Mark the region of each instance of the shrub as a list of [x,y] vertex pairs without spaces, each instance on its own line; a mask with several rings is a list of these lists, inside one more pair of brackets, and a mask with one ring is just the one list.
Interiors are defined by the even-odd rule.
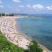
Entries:
[[33,41],[32,42],[33,44],[29,46],[29,49],[24,52],[42,52],[42,49],[38,47],[38,46],[37,42]]

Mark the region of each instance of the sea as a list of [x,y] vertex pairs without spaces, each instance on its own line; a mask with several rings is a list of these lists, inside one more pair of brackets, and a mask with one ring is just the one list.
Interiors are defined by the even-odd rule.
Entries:
[[24,33],[29,37],[30,37],[34,40],[36,40],[40,43],[47,47],[48,49],[52,50],[52,16],[49,15],[45,16],[47,15],[41,16],[35,16],[31,15],[33,16],[29,15],[31,16],[19,16],[22,18],[17,19],[17,23],[19,24],[21,29],[19,30]]

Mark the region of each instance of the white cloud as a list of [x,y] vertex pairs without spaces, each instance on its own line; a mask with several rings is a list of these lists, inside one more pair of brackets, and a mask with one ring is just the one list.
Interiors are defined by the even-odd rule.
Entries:
[[47,6],[47,8],[46,6],[47,10],[52,10],[52,6]]
[[39,4],[32,4],[34,5],[29,4],[25,6],[27,7],[25,8],[28,8],[28,10],[33,11],[38,11],[45,10],[45,7],[43,5]]
[[20,0],[12,0],[13,2],[17,2],[18,3],[22,1]]
[[34,8],[32,9],[36,9],[40,10],[44,9],[44,6],[40,4],[36,4],[32,6]]

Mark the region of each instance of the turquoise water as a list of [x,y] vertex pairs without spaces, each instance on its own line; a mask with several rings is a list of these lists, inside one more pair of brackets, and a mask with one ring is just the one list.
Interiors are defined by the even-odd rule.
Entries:
[[[41,43],[45,45],[47,47],[52,50],[52,17],[39,17],[31,16],[27,16],[27,17],[26,19],[24,15],[23,17],[25,18],[21,18],[17,20],[17,24],[18,22],[21,28],[21,30],[20,31],[24,33],[26,33],[26,35],[31,36],[33,39],[34,41],[36,39],[37,40]],[[21,15],[21,17],[22,17],[22,16]]]

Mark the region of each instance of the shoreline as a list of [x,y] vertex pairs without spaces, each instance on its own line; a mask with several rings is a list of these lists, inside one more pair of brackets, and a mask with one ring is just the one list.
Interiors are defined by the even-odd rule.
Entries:
[[[49,49],[38,41],[38,40],[35,39],[34,42],[35,40],[38,44],[39,48],[42,48],[43,50],[43,52],[52,52],[52,50]],[[33,41],[33,38],[32,39]]]
[[43,49],[43,52],[52,52],[52,51],[47,48],[45,48],[47,47],[43,45],[39,43],[38,42],[39,47]]
[[[26,49],[28,49],[28,46],[25,45],[28,45],[32,42],[25,37],[24,36],[25,34],[17,31],[16,28],[16,18],[20,18],[18,17],[14,17],[16,16],[12,17],[8,16],[10,17],[1,17],[0,20],[0,24],[1,24],[0,28],[2,33],[6,35],[4,35],[7,39],[7,40],[20,47]],[[19,30],[19,25],[18,28]]]
[[[20,48],[20,44],[19,43],[21,42],[22,45],[24,41],[26,41],[25,47],[23,47],[24,49],[25,47],[27,48],[26,45],[28,41],[28,45],[29,45],[29,43],[31,42],[31,39],[29,37],[30,41],[26,37],[24,37],[25,34],[24,33],[18,32],[16,31],[16,21],[15,20],[16,20],[16,18],[21,18],[18,16],[16,17],[16,16],[12,16],[10,17],[10,16],[7,17],[6,15],[5,17],[4,16],[0,18],[0,22],[3,22],[3,24],[0,26],[0,29],[2,31],[2,33],[4,33],[6,38],[11,42],[17,45],[18,44]],[[51,52],[51,51],[49,51],[50,50],[45,47],[45,46],[42,45],[42,44],[38,43],[38,45],[40,46],[40,48],[42,48],[43,49],[43,52],[47,51],[46,52]],[[20,41],[19,43],[16,42],[17,41],[17,39],[15,39],[16,41],[13,41],[14,39],[12,39],[12,41],[9,38],[14,37],[16,38],[18,37],[18,41]],[[12,26],[13,28],[10,29],[9,27]],[[5,27],[9,28],[8,30]],[[1,18],[4,18],[1,20]],[[1,26],[3,29],[1,29]],[[9,38],[7,37],[9,35]],[[22,39],[22,42],[20,40]],[[9,26],[7,26],[8,24]],[[8,31],[8,33],[6,33]],[[9,31],[11,31],[10,33]],[[7,23],[7,24],[4,24]],[[6,19],[6,18],[8,18]],[[8,30],[10,30],[8,31]],[[18,34],[18,36],[17,35]],[[20,38],[22,38],[20,39]],[[4,22],[5,22],[5,23]],[[9,24],[10,24],[10,25]],[[6,25],[6,26],[5,25]],[[5,26],[5,27],[4,27]],[[5,29],[6,29],[6,30]],[[4,30],[4,31],[3,31]],[[10,34],[10,35],[9,34]],[[12,36],[11,36],[12,35]],[[14,35],[14,36],[13,35]],[[23,35],[23,36],[22,36]],[[22,47],[22,46],[21,47]]]

